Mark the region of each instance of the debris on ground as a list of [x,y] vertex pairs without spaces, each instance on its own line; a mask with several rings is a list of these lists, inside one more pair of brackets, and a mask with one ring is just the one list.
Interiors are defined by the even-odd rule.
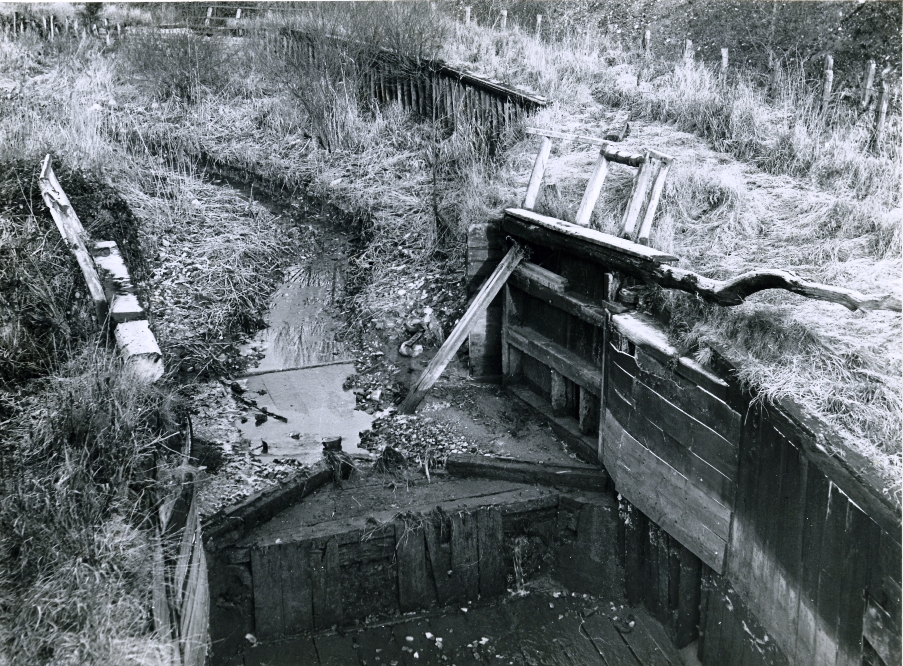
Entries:
[[[438,422],[429,417],[413,415],[388,414],[374,420],[371,430],[362,433],[360,447],[380,455],[381,462],[386,454],[394,461],[396,453],[402,456],[410,463],[421,467],[425,460],[429,468],[444,468],[447,457],[454,453],[465,453],[478,454],[490,452],[487,447],[460,434],[451,424]],[[395,453],[383,454],[388,449],[392,449]]]

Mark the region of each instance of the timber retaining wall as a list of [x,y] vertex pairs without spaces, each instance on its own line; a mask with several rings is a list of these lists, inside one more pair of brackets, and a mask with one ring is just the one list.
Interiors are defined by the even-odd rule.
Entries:
[[620,498],[619,535],[628,602],[641,602],[670,629],[679,647],[699,636],[698,654],[704,664],[900,664],[901,600],[901,526],[899,509],[878,490],[866,461],[853,454],[831,455],[833,433],[789,401],[765,406],[736,384],[734,368],[724,351],[706,368],[677,352],[656,320],[617,298],[619,281],[630,280],[629,262],[652,263],[674,260],[661,253],[576,226],[575,236],[557,235],[530,211],[513,210],[491,225],[472,227],[468,244],[468,275],[475,283],[497,263],[507,236],[528,246],[533,256],[515,270],[496,309],[470,347],[472,372],[493,376],[500,372],[511,391],[545,414],[558,433],[585,459],[603,464]]

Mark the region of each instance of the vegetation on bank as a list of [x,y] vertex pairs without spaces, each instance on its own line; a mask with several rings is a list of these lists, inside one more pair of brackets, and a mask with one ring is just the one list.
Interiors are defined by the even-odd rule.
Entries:
[[[236,167],[286,190],[326,200],[359,221],[359,237],[346,311],[352,336],[389,338],[431,307],[447,333],[461,311],[464,237],[467,227],[520,202],[537,145],[514,126],[491,149],[483,128],[463,125],[456,132],[369,99],[362,73],[382,45],[425,58],[437,56],[547,96],[551,104],[529,122],[574,133],[596,134],[628,113],[635,128],[627,146],[648,145],[676,155],[652,242],[699,272],[721,279],[757,267],[788,268],[810,278],[872,292],[900,290],[900,126],[895,118],[878,150],[868,145],[870,119],[838,104],[823,114],[804,69],[785,72],[779,90],[769,92],[752,71],[733,72],[724,83],[705,62],[648,61],[605,28],[580,21],[560,39],[537,40],[531,31],[474,26],[464,31],[447,16],[429,14],[429,4],[372,4],[359,14],[327,7],[313,19],[361,38],[352,59],[326,39],[315,44],[326,56],[312,66],[250,30],[244,41],[211,39],[194,34],[132,36],[110,47],[90,37],[47,42],[32,35],[0,41],[0,427],[4,496],[0,506],[0,633],[8,658],[17,663],[159,663],[164,645],[150,623],[148,589],[149,517],[166,482],[168,438],[178,434],[193,376],[234,370],[241,339],[259,325],[259,315],[293,253],[311,251],[299,219],[280,220],[258,204],[204,181],[197,167],[213,163]],[[900,498],[900,317],[890,313],[854,313],[780,292],[761,294],[737,309],[708,306],[681,293],[654,294],[645,304],[668,315],[674,340],[704,361],[712,346],[727,340],[743,360],[740,377],[767,399],[788,394],[839,427],[851,448],[868,454],[888,480],[888,493]],[[140,388],[110,360],[107,341],[89,315],[77,272],[35,190],[33,169],[47,151],[58,157],[61,179],[88,229],[131,246],[130,267],[140,266],[142,294],[171,370],[187,373],[156,388]],[[549,172],[562,196],[541,199],[540,210],[572,220],[594,155],[587,147],[556,143]],[[594,227],[611,232],[620,218],[630,184],[627,171],[613,168],[592,220]],[[104,196],[76,202],[75,181]],[[169,18],[134,16],[147,23]]]

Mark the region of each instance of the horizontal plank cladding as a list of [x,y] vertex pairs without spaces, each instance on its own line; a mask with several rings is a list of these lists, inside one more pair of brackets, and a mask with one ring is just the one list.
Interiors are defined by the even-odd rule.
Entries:
[[601,394],[602,372],[563,346],[544,337],[527,328],[510,325],[506,326],[506,334],[508,343],[569,379],[597,396]]
[[651,271],[662,264],[676,263],[677,258],[672,255],[607,234],[523,209],[506,209],[502,224],[504,231],[518,238],[547,247],[564,251],[596,261],[615,269],[630,271]]
[[606,319],[609,313],[621,313],[626,309],[622,306],[612,302],[597,303],[577,293],[566,292],[568,281],[564,278],[533,264],[526,263],[518,267],[510,279],[510,283],[527,293],[589,324],[601,327],[607,325]]
[[698,488],[688,479],[649,450],[623,429],[612,414],[607,410],[603,427],[603,461],[615,482],[616,489],[647,516],[719,574],[723,570],[726,545],[730,526],[731,512]]

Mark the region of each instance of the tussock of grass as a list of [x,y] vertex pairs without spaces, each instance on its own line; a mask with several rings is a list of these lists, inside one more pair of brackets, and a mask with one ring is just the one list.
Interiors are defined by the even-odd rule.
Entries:
[[150,631],[148,612],[150,601],[150,551],[147,532],[140,528],[149,518],[156,503],[155,469],[165,457],[166,434],[178,431],[175,422],[176,399],[166,390],[141,383],[101,352],[73,359],[67,370],[46,379],[26,395],[2,404],[4,450],[2,454],[4,494],[0,504],[0,630],[7,655],[16,663],[93,664],[155,664],[167,646]]

